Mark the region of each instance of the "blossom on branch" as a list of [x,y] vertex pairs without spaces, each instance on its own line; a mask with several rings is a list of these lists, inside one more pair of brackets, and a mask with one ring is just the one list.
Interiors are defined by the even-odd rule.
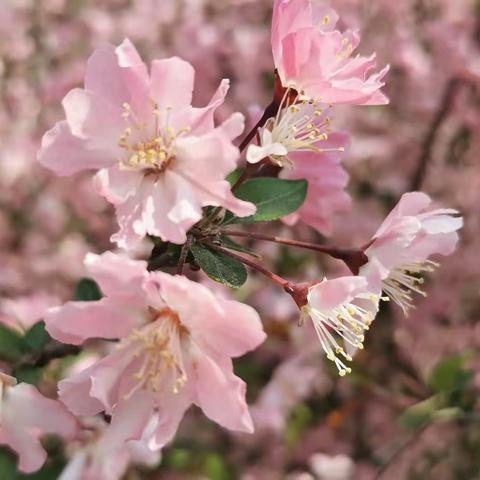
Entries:
[[423,275],[427,272],[432,272],[440,265],[428,258],[435,254],[450,255],[455,250],[459,237],[457,232],[463,225],[463,219],[457,210],[451,209],[440,209],[425,211],[431,202],[430,197],[422,192],[410,192],[404,194],[396,206],[389,214],[375,234],[372,241],[365,252],[369,260],[360,270],[360,274],[368,279],[371,288],[379,294],[382,290],[389,298],[400,306],[405,314],[413,307],[412,293],[416,293],[427,296],[420,286],[424,283]]
[[59,175],[70,175],[83,170],[98,170],[96,181],[99,192],[115,206],[120,230],[112,238],[121,248],[132,248],[147,235],[154,235],[172,243],[185,243],[187,230],[201,218],[203,206],[223,206],[241,217],[254,214],[255,207],[234,197],[225,178],[237,165],[240,151],[231,143],[244,130],[244,117],[237,112],[219,126],[214,125],[214,112],[223,102],[229,88],[229,81],[224,79],[208,105],[202,109],[191,106],[195,72],[190,64],[176,57],[152,62],[150,74],[132,44],[126,39],[119,47],[109,46],[97,49],[88,61],[85,79],[85,89],[75,89],[69,92],[62,102],[67,119],[58,123],[44,136],[38,158],[41,163]]
[[256,163],[268,157],[272,163],[282,168],[279,177],[287,179],[307,179],[309,184],[307,196],[301,208],[283,220],[291,226],[301,220],[325,235],[331,235],[334,215],[349,209],[351,201],[345,190],[349,177],[340,163],[349,142],[348,135],[342,132],[332,131],[332,109],[327,105],[304,101],[288,106],[286,104],[289,94],[288,89],[276,117],[269,119],[259,133],[259,145],[251,144],[247,152],[247,160],[251,163]]
[[361,277],[347,276],[330,280],[324,279],[321,283],[297,285],[293,286],[290,293],[301,310],[301,322],[311,320],[327,358],[335,364],[341,377],[352,371],[347,362],[351,362],[356,351],[362,349],[366,331],[368,331],[378,311],[378,306],[380,298],[369,289],[367,280]]
[[383,80],[389,69],[388,65],[378,73],[370,73],[376,68],[376,57],[375,53],[369,57],[351,56],[361,40],[357,30],[348,30],[343,33],[335,29],[339,17],[334,10],[314,0],[275,0],[272,27],[272,47],[275,66],[284,88],[292,88],[307,98],[326,103],[338,104],[379,105],[388,103],[388,98],[380,91],[384,84]]
[[53,337],[66,343],[79,344],[90,338],[120,339],[116,350],[83,371],[59,383],[60,398],[76,415],[94,415],[102,411],[113,415],[112,426],[117,422],[125,422],[122,435],[130,440],[138,440],[150,422],[155,419],[148,441],[150,450],[157,450],[171,440],[185,412],[192,403],[198,405],[208,417],[226,428],[247,432],[253,432],[253,425],[245,399],[246,384],[233,373],[232,357],[237,357],[255,348],[264,341],[265,336],[258,314],[250,307],[238,302],[218,298],[204,286],[181,276],[174,276],[159,272],[147,272],[145,262],[132,260],[109,252],[99,256],[89,254],[85,261],[90,274],[97,282],[106,297],[94,302],[69,302],[65,306],[51,309],[45,320],[48,330]]

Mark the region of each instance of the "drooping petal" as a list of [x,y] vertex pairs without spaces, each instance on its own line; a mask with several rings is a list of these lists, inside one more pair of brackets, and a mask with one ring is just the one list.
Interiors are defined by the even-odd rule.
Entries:
[[366,290],[367,286],[367,282],[363,277],[343,277],[321,282],[310,288],[308,298],[309,304],[314,308],[320,311],[329,311],[343,304],[348,303],[361,292]]
[[197,350],[192,356],[192,374],[195,379],[196,398],[195,402],[209,418],[224,427],[233,430],[250,433],[254,430],[252,420],[245,400],[246,386],[244,382],[233,374],[231,362],[226,360],[220,365],[202,352]]

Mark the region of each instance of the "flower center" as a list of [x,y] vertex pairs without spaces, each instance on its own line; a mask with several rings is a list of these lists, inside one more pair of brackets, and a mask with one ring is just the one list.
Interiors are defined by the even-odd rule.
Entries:
[[119,146],[127,151],[127,158],[120,161],[120,168],[125,169],[142,170],[147,175],[157,175],[163,172],[175,158],[175,148],[177,139],[191,131],[190,127],[186,127],[176,131],[169,125],[172,108],[168,107],[162,110],[158,106],[155,102],[152,102],[153,127],[149,127],[145,122],[139,122],[130,105],[126,103],[123,106],[124,110],[123,117],[129,125],[124,131],[119,140]]
[[[291,89],[287,89],[282,100],[277,116],[268,121],[265,128],[270,129],[272,136],[272,142],[282,144],[289,152],[300,151],[310,151],[320,153],[332,151],[344,151],[344,147],[332,148],[322,148],[319,142],[324,142],[328,140],[331,129],[331,118],[327,115],[329,107],[321,106],[317,101],[312,102],[304,100],[297,104],[298,95],[292,105],[283,107],[287,102],[287,100]],[[286,156],[276,156],[274,155],[270,158],[281,167],[292,168],[294,163]]]
[[424,283],[423,272],[432,272],[439,267],[439,264],[430,260],[426,260],[421,262],[414,262],[397,267],[391,271],[389,275],[382,283],[383,290],[389,298],[400,306],[406,315],[410,309],[414,308],[412,295],[413,291],[425,297],[428,295],[419,287]]
[[[363,349],[364,334],[369,328],[374,319],[373,313],[353,303],[345,303],[329,311],[322,311],[312,308],[307,304],[302,311],[302,316],[309,316],[312,320],[315,329],[324,351],[330,361],[334,362],[341,377],[352,371],[342,360],[341,357],[346,361],[351,362],[352,358],[338,342],[338,336],[343,340],[344,345],[348,345],[356,349]],[[372,295],[371,302],[375,303],[377,298]],[[337,338],[333,335],[336,334]]]
[[156,311],[152,322],[140,329],[134,331],[126,341],[130,345],[135,344],[138,348],[137,356],[141,358],[141,366],[134,375],[134,379],[138,382],[134,390],[143,389],[158,392],[166,386],[170,386],[172,393],[177,394],[183,388],[187,381],[187,377],[183,361],[182,342],[188,339],[189,331],[184,327],[176,313],[168,308],[160,311]]

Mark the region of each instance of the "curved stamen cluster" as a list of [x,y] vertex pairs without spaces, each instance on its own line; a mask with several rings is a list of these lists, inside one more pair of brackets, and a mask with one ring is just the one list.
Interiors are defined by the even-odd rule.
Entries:
[[175,148],[177,139],[182,136],[189,133],[192,130],[188,127],[176,131],[169,125],[170,121],[171,108],[167,107],[162,113],[157,103],[152,102],[153,109],[152,112],[154,118],[153,129],[149,134],[148,130],[149,126],[144,122],[140,122],[135,115],[130,105],[127,103],[123,104],[124,112],[122,115],[129,125],[123,132],[119,141],[119,146],[128,152],[128,159],[120,161],[120,168],[125,169],[143,170],[147,173],[162,173],[168,166],[175,157]]
[[157,392],[161,390],[163,385],[170,384],[172,393],[177,394],[187,384],[187,376],[182,353],[182,341],[189,336],[188,330],[181,324],[178,314],[168,309],[166,309],[156,313],[153,321],[142,328],[135,331],[122,343],[122,347],[134,345],[138,349],[136,356],[141,359],[139,368],[134,375],[136,383],[130,395],[141,389]]
[[414,308],[412,294],[414,292],[426,297],[427,295],[420,286],[424,283],[424,279],[421,275],[425,272],[432,272],[439,267],[439,263],[429,260],[418,262],[414,262],[402,265],[390,271],[389,275],[382,283],[383,290],[391,300],[397,303],[406,315],[410,309]]
[[350,303],[344,303],[328,311],[323,311],[314,308],[310,305],[304,306],[302,310],[302,317],[310,317],[322,346],[329,360],[335,363],[341,377],[351,372],[351,368],[347,366],[341,358],[348,362],[352,362],[352,357],[339,342],[352,349],[363,349],[364,336],[365,332],[369,330],[370,326],[374,319],[374,315],[370,312],[356,304]]

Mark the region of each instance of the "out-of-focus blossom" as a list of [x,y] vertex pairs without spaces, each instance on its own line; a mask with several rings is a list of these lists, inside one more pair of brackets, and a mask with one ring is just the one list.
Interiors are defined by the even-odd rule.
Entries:
[[351,372],[351,368],[346,365],[344,361],[351,362],[353,356],[357,349],[363,349],[364,335],[373,321],[378,311],[379,296],[374,294],[369,288],[366,279],[359,277],[341,277],[336,279],[329,280],[325,279],[320,283],[310,285],[299,285],[293,295],[301,310],[301,321],[311,320],[327,358],[335,364],[341,376]]
[[49,308],[59,303],[57,298],[44,294],[38,294],[30,296],[13,299],[5,299],[0,304],[0,311],[3,315],[0,316],[0,322],[17,329],[24,331],[29,329],[36,323],[42,320],[44,315]]
[[252,410],[253,416],[259,426],[278,432],[281,432],[285,427],[291,409],[303,399],[311,392],[318,369],[303,362],[301,358],[295,358],[286,362],[276,369],[272,379],[263,389],[259,398]]
[[118,47],[109,46],[96,50],[88,62],[84,90],[74,89],[62,100],[67,120],[58,123],[44,135],[38,161],[60,175],[69,175],[85,169],[100,170],[96,177],[98,189],[116,208],[120,231],[111,238],[124,248],[132,248],[148,234],[176,243],[184,243],[188,229],[202,217],[202,207],[209,205],[223,206],[240,216],[249,216],[256,210],[252,204],[238,200],[232,194],[225,176],[235,169],[239,155],[238,149],[231,143],[244,129],[243,115],[234,114],[216,129],[213,118],[215,111],[223,102],[230,83],[225,79],[207,107],[194,109],[191,105],[195,71],[190,64],[176,57],[152,62],[150,76],[133,45],[127,39]]
[[386,293],[388,297],[399,305],[406,314],[413,306],[412,292],[426,296],[420,285],[424,282],[422,275],[426,272],[431,272],[440,264],[428,259],[434,254],[449,255],[455,250],[459,237],[457,232],[463,225],[463,218],[458,216],[459,212],[453,209],[440,209],[425,211],[432,201],[429,196],[420,192],[411,192],[403,195],[396,207],[389,214],[375,234],[371,243],[365,251],[369,261],[361,268],[360,273],[368,279],[370,287],[378,293],[382,290]]
[[115,416],[118,422],[130,420],[123,434],[133,440],[141,433],[156,414],[157,420],[149,439],[149,445],[152,450],[159,449],[172,438],[185,412],[192,403],[199,405],[207,416],[226,428],[248,432],[254,431],[245,398],[246,387],[243,381],[234,375],[231,358],[242,355],[262,343],[265,337],[258,315],[250,306],[216,297],[204,286],[182,277],[158,272],[146,272],[146,262],[134,261],[109,252],[101,256],[89,255],[86,259],[87,268],[106,296],[98,302],[69,302],[64,306],[50,310],[45,319],[48,330],[53,337],[67,343],[79,344],[89,338],[121,339],[118,349],[82,372],[60,382],[60,398],[77,415],[91,415],[104,411]]
[[247,160],[251,163],[256,163],[267,157],[275,164],[282,167],[279,177],[289,179],[307,179],[309,183],[308,193],[303,205],[298,211],[284,219],[288,225],[294,225],[299,219],[326,235],[331,235],[335,214],[348,210],[350,206],[350,198],[345,191],[349,176],[339,164],[348,144],[348,136],[344,133],[331,130],[332,117],[330,106],[305,102],[280,109],[278,115],[268,121],[259,134],[260,145],[250,145],[247,154]]
[[16,385],[16,379],[0,372],[0,443],[11,447],[19,456],[18,469],[25,473],[30,473],[39,469],[45,461],[47,455],[40,442],[40,438],[49,434],[55,434],[69,440],[73,439],[77,432],[77,423],[75,419],[62,404],[57,401],[47,398],[40,394],[36,388],[31,385],[23,383]]
[[149,433],[149,427],[155,425],[156,417],[152,419],[138,440],[131,440],[123,434],[127,430],[122,422],[118,422],[117,418],[121,412],[117,412],[110,426],[98,418],[83,419],[83,425],[82,438],[70,444],[70,449],[72,453],[72,457],[60,476],[58,480],[118,480],[123,477],[128,467],[133,464],[153,465],[159,462],[160,453],[153,452],[147,448],[145,439]]
[[317,453],[312,456],[310,460],[310,466],[313,472],[319,480],[352,480],[354,477],[354,464],[351,458],[345,455],[330,456],[322,453]]
[[380,90],[384,85],[383,79],[390,68],[386,67],[378,73],[370,74],[376,66],[376,55],[350,57],[361,41],[358,31],[348,30],[343,33],[335,29],[338,18],[336,12],[327,6],[313,0],[275,0],[272,29],[272,47],[275,65],[283,86],[295,90],[308,98],[326,103],[339,104],[375,105],[388,103],[388,99]]

